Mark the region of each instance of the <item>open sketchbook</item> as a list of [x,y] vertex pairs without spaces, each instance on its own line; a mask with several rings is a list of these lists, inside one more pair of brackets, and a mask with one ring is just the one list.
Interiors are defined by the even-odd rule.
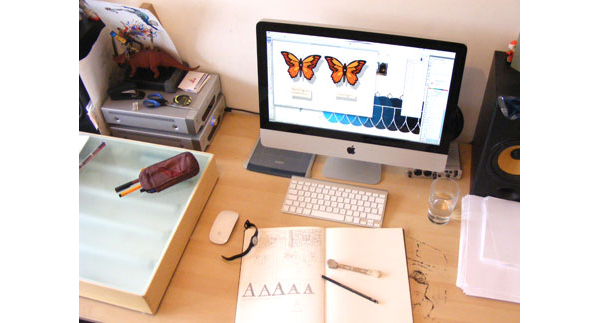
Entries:
[[[399,228],[372,229],[354,228],[288,227],[259,229],[258,243],[249,254],[242,258],[236,316],[236,323],[253,322],[412,322],[412,315],[403,230]],[[343,264],[380,271],[383,275],[379,278],[342,269],[330,269],[325,265],[328,258]],[[323,279],[323,274],[377,300],[378,304],[372,302]],[[253,230],[247,230],[244,240],[244,251],[248,244]]]

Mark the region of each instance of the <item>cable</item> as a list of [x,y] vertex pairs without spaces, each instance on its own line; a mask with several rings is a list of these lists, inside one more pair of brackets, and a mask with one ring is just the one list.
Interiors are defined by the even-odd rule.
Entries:
[[227,107],[225,109],[226,112],[230,112],[235,111],[243,112],[256,115],[260,115],[258,114],[260,113],[256,112],[243,109]]

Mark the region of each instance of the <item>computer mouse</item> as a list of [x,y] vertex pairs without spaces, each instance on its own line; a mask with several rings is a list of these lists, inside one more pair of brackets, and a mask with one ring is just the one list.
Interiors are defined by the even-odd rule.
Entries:
[[228,210],[222,210],[217,216],[212,226],[209,236],[210,241],[216,244],[223,244],[227,242],[236,223],[240,215],[236,212]]

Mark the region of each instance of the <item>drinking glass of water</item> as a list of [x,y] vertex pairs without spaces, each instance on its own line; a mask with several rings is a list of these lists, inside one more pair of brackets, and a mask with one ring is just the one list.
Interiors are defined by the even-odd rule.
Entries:
[[429,197],[428,212],[428,217],[430,221],[436,224],[447,224],[450,220],[451,215],[455,208],[460,194],[460,190],[457,182],[449,178],[437,178],[432,183]]

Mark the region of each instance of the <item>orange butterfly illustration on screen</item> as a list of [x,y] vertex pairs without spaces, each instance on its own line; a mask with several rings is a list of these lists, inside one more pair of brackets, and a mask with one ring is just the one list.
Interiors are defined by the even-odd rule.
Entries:
[[324,56],[327,62],[329,67],[333,73],[332,73],[331,77],[334,83],[336,84],[345,80],[352,86],[356,84],[358,80],[357,74],[359,74],[366,63],[366,61],[362,60],[355,60],[348,64],[343,64],[337,59],[333,57],[329,56]]
[[321,57],[320,55],[310,55],[303,59],[299,59],[293,54],[289,52],[283,51],[281,53],[283,56],[287,65],[289,66],[288,73],[291,78],[295,78],[301,72],[306,79],[311,80],[314,75],[314,71],[313,71]]

